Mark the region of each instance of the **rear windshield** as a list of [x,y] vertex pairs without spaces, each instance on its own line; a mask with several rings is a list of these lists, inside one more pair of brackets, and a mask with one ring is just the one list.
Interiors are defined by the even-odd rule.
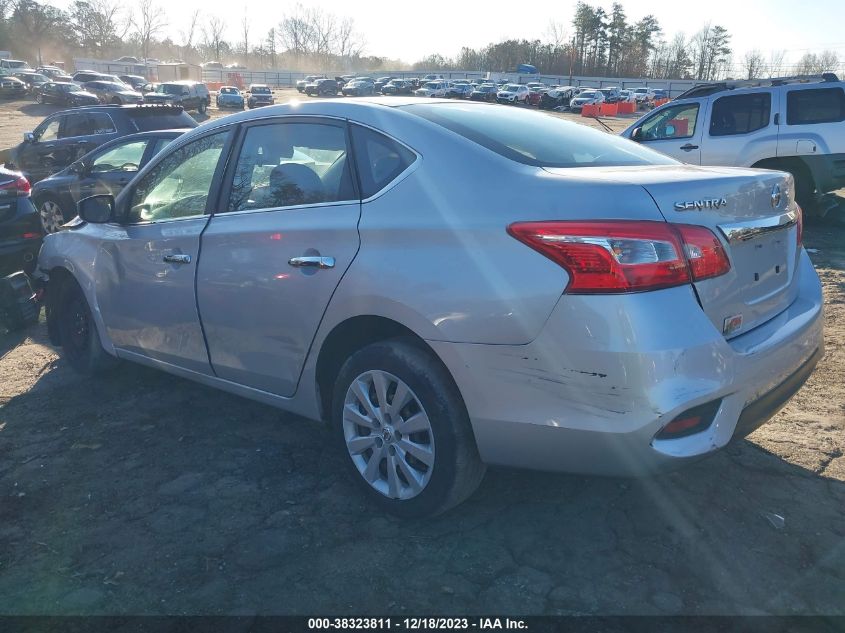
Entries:
[[437,124],[478,144],[506,158],[525,164],[540,167],[627,166],[677,164],[675,160],[626,139],[545,114],[517,108],[492,108],[467,104],[412,104],[401,109]]
[[127,111],[130,115],[138,131],[146,131],[197,127],[198,123],[187,113],[183,111],[179,112],[166,112],[153,108],[147,109],[143,107],[135,111],[129,110]]

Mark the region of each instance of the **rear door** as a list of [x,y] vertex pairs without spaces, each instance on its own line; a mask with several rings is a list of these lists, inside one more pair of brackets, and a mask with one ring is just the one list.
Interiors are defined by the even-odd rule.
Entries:
[[781,88],[783,95],[782,116],[777,152],[778,156],[837,154],[845,154],[845,132],[843,128],[845,120],[845,91],[840,83],[831,87],[824,84],[809,84],[805,85],[788,85]]
[[659,108],[643,121],[638,128],[639,134],[634,140],[683,162],[691,164],[700,164],[704,116],[707,108],[708,98],[686,100]]
[[214,372],[220,378],[285,397],[294,394],[306,356],[332,294],[359,249],[360,200],[353,184],[351,159],[346,123],[335,119],[315,117],[286,117],[260,121],[245,127],[225,179],[226,186],[202,239],[202,254],[197,277],[197,300]]
[[700,160],[702,165],[721,165],[750,166],[759,160],[772,157],[772,149],[776,146],[778,135],[773,113],[777,109],[776,94],[769,90],[759,90],[742,94],[711,97],[711,106],[705,118]]

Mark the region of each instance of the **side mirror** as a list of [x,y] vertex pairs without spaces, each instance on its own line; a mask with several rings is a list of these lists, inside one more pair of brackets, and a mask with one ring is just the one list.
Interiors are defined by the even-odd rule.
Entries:
[[78,214],[84,221],[97,224],[106,223],[112,219],[114,212],[115,201],[113,196],[109,194],[101,194],[82,199],[78,204]]
[[81,161],[74,161],[69,167],[70,172],[81,175],[86,171],[86,165]]
[[25,132],[23,136],[24,140],[24,142],[29,143],[35,142],[35,137],[33,133],[31,132]]
[[632,131],[631,135],[631,139],[635,141],[641,141],[642,139],[642,128],[638,127]]

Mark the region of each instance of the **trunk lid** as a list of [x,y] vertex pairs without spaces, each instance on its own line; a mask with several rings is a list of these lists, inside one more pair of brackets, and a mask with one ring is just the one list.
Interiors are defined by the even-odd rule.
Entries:
[[732,266],[727,274],[694,283],[701,306],[716,328],[730,339],[763,323],[780,313],[793,302],[798,292],[796,273],[800,249],[797,244],[797,208],[795,204],[792,177],[786,173],[749,169],[673,165],[666,166],[600,168],[586,168],[578,172],[582,177],[599,181],[638,184],[649,193],[668,222],[707,227],[721,240]]

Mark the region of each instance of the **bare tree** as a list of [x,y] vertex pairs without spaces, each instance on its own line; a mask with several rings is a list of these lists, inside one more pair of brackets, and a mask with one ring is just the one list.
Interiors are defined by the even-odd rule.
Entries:
[[221,51],[224,45],[224,38],[225,24],[218,16],[210,16],[205,27],[203,27],[204,42],[206,48],[213,52],[215,61],[220,61]]
[[554,48],[560,47],[569,40],[568,32],[565,23],[550,20],[545,34]]
[[71,25],[77,41],[83,50],[98,56],[107,55],[117,47],[126,34],[130,27],[129,16],[124,14],[124,7],[118,2],[114,0],[76,0],[69,10]]
[[767,63],[769,78],[779,76],[783,74],[783,64],[785,55],[785,51],[781,49],[782,50],[774,50],[770,51],[768,65]]
[[745,53],[743,65],[744,71],[747,79],[761,78],[765,71],[765,62],[763,56],[759,50],[755,49]]
[[132,23],[137,37],[141,44],[142,54],[145,61],[150,57],[150,46],[152,41],[163,29],[166,25],[166,18],[164,10],[159,6],[155,4],[154,0],[139,0],[137,4],[137,14],[132,16]]
[[250,26],[246,6],[244,9],[244,14],[241,23],[242,45],[244,65],[248,66],[249,44],[249,38]]
[[840,63],[838,54],[832,50],[824,50],[818,56],[818,72],[820,73],[836,71]]
[[183,43],[182,50],[183,48],[182,58],[187,61],[190,53],[193,48],[193,42],[198,24],[200,15],[200,10],[196,9],[192,14],[188,24],[188,28],[184,30],[180,31]]

